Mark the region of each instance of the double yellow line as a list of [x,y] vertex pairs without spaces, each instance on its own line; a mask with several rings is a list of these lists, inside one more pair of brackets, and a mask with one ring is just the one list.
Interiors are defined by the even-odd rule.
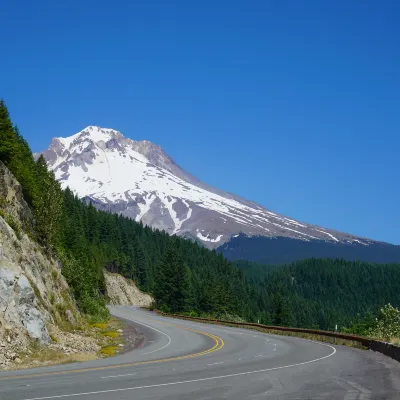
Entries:
[[86,372],[97,371],[121,368],[142,365],[172,361],[182,360],[197,357],[215,352],[223,348],[224,347],[224,343],[223,339],[215,335],[181,326],[171,325],[189,331],[209,337],[214,340],[215,343],[213,347],[201,352],[189,354],[188,355],[144,361],[99,367],[86,368],[70,370],[49,372],[47,373],[40,373],[24,375],[17,375],[5,377],[1,377],[0,381],[15,379],[27,379],[35,377],[45,377],[49,376],[70,374]]

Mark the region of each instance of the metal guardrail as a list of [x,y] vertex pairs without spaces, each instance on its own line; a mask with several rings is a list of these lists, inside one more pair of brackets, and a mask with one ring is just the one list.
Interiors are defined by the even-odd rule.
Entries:
[[399,362],[400,362],[400,348],[399,346],[388,343],[375,340],[372,340],[371,343],[370,349],[374,351],[379,352],[389,357],[394,359]]
[[203,322],[214,324],[220,324],[246,328],[261,329],[267,331],[276,331],[309,334],[323,336],[355,342],[368,349],[379,352],[400,362],[400,347],[392,344],[376,340],[366,337],[335,332],[302,328],[294,328],[278,326],[272,326],[254,323],[237,322],[222,320],[217,320],[198,317],[193,317],[177,314],[166,314],[157,310],[155,310],[158,314],[176,318],[194,321]]

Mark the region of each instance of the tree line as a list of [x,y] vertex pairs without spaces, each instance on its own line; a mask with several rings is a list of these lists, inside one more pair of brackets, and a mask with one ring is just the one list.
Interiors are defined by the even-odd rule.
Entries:
[[310,328],[334,330],[336,325],[342,330],[354,325],[359,321],[374,319],[382,306],[389,303],[396,307],[400,306],[400,264],[374,264],[362,262],[352,262],[339,259],[309,259],[282,266],[268,266],[246,261],[235,262],[257,289],[258,294],[262,300],[262,307],[265,311],[264,320],[268,323]]

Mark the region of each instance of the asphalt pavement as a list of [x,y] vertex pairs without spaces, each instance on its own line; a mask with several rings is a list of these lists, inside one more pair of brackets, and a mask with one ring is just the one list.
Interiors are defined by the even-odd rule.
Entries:
[[153,313],[126,306],[110,307],[112,314],[128,321],[146,336],[141,347],[120,356],[87,362],[26,370],[0,373],[0,400],[33,400],[56,399],[108,400],[155,399],[181,400],[186,399],[280,399],[379,400],[400,399],[400,363],[378,353],[288,337],[265,334],[254,331],[166,318]]

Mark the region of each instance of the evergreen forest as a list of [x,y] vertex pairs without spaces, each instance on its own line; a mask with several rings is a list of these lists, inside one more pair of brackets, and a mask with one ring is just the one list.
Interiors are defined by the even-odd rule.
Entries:
[[0,101],[0,159],[14,175],[22,186],[24,196],[34,215],[34,219],[21,228],[37,241],[48,254],[58,257],[62,266],[62,272],[70,285],[80,309],[93,320],[108,319],[106,291],[103,270],[115,272],[134,280],[142,290],[153,295],[155,299],[155,307],[166,312],[208,316],[220,318],[253,321],[268,324],[328,329],[333,330],[337,324],[340,330],[352,325],[355,321],[378,312],[380,307],[389,302],[396,306],[400,306],[400,264],[381,265],[346,261],[338,259],[310,259],[283,266],[268,266],[244,261],[233,263],[224,258],[222,254],[207,249],[196,243],[143,225],[123,216],[98,210],[90,203],[83,202],[68,188],[63,190],[52,172],[48,170],[43,156],[34,158],[28,144],[12,121],[4,101]]

